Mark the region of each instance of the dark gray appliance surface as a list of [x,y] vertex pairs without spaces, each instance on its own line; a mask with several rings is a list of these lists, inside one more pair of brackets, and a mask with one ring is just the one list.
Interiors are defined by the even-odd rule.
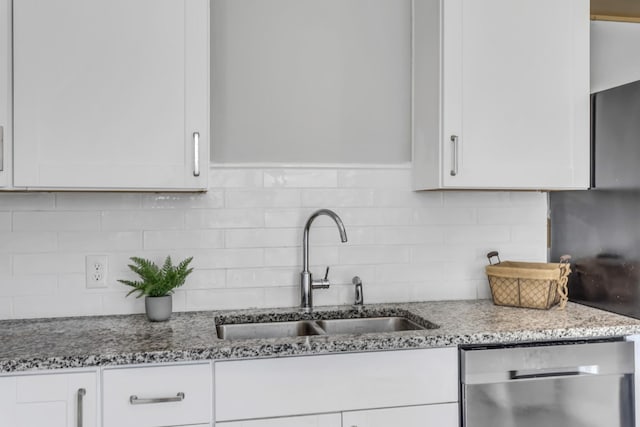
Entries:
[[591,189],[587,191],[554,192],[550,194],[551,237],[550,260],[557,260],[563,253],[572,255],[572,272],[569,278],[569,297],[573,301],[640,319],[640,81],[592,94],[591,141]]
[[551,228],[551,245],[550,260],[557,260],[563,254],[572,254],[572,266],[568,284],[570,300],[606,310],[634,317],[640,319],[640,190],[627,191],[619,190],[554,192],[550,194]]
[[591,186],[598,189],[640,189],[640,81],[596,93],[592,97],[592,169]]
[[469,348],[460,350],[463,427],[538,427],[542,426],[565,427],[635,427],[634,402],[634,343],[620,341],[616,342],[604,342],[558,343],[558,345]]

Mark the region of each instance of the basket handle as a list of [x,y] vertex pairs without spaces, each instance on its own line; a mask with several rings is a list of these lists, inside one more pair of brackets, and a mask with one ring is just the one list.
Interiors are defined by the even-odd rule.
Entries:
[[490,265],[493,265],[492,260],[493,257],[496,257],[498,261],[497,264],[500,264],[501,262],[500,258],[499,257],[499,252],[497,251],[492,251],[486,254],[487,257]]
[[560,274],[557,291],[560,297],[560,302],[559,309],[564,309],[568,301],[568,277],[571,271],[570,266],[571,255],[565,254],[560,257],[560,261],[559,265],[560,269]]

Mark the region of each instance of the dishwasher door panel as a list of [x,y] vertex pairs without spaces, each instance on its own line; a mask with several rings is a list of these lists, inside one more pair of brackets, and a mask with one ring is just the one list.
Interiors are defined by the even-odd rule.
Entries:
[[527,379],[498,383],[464,385],[463,391],[466,404],[464,411],[465,427],[634,427],[633,401],[633,375],[587,375],[589,374],[563,377]]

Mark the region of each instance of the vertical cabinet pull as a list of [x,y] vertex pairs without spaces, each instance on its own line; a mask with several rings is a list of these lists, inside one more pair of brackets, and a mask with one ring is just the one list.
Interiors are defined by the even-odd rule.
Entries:
[[193,133],[194,155],[194,164],[193,175],[196,177],[200,176],[199,155],[199,136],[200,138],[199,132],[195,132]]
[[76,422],[76,426],[79,427],[83,427],[83,399],[86,394],[86,389],[82,388],[79,388],[76,393],[77,397],[77,405]]
[[452,144],[452,162],[450,174],[452,176],[456,176],[458,173],[458,136],[456,135],[451,135],[450,140]]

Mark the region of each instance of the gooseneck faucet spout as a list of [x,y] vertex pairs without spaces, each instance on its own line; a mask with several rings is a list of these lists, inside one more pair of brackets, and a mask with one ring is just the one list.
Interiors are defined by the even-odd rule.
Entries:
[[329,288],[330,284],[328,277],[329,267],[327,267],[324,278],[319,280],[313,280],[312,275],[309,270],[309,232],[311,225],[316,218],[321,215],[326,215],[332,218],[338,227],[342,243],[347,242],[347,237],[345,228],[343,223],[339,216],[334,212],[328,209],[320,209],[312,214],[308,219],[305,225],[303,235],[303,269],[301,273],[301,310],[305,312],[309,312],[313,309],[312,296],[312,290],[320,288],[323,289]]

